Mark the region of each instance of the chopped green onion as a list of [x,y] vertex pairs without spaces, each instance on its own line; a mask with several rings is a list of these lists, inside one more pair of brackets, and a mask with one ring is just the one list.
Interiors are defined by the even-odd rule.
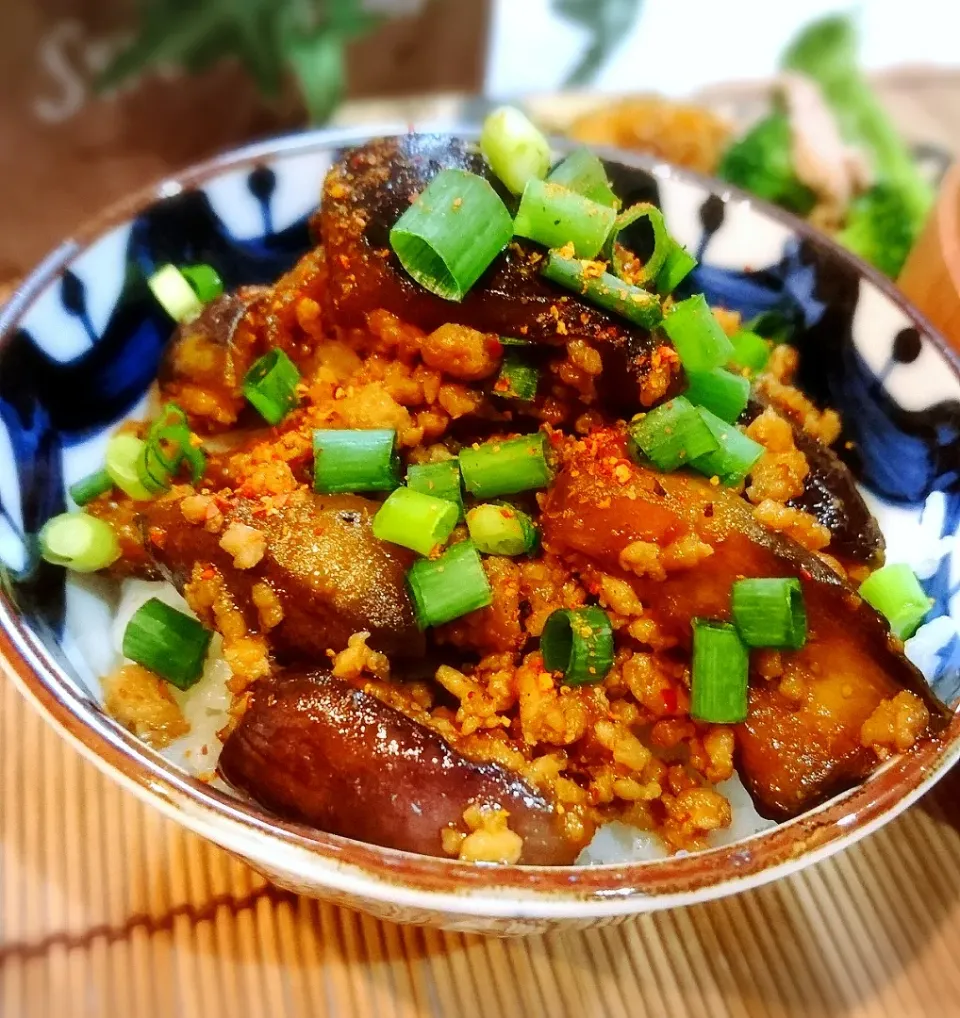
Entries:
[[396,431],[392,429],[346,430],[329,429],[313,431],[314,462],[314,488],[317,493],[350,493],[366,491],[391,491],[400,485],[400,464],[396,449]]
[[161,490],[161,486],[144,481],[142,474],[142,465],[146,443],[132,434],[115,435],[107,444],[105,468],[113,483],[132,499],[139,501],[150,500]]
[[759,314],[745,323],[743,327],[746,331],[751,331],[775,343],[791,342],[797,328],[796,316],[776,309],[770,309]]
[[109,491],[113,489],[113,480],[104,468],[83,478],[72,485],[69,490],[69,494],[76,505],[83,506]]
[[742,639],[749,647],[773,647],[797,650],[803,647],[807,638],[807,617],[801,585],[797,578],[753,578],[736,581],[731,588],[731,615]]
[[673,344],[685,369],[689,372],[704,372],[726,364],[731,358],[733,351],[732,344],[723,331],[703,295],[699,294],[676,304],[664,317],[663,327]]
[[736,365],[754,372],[762,371],[769,359],[770,353],[770,343],[755,332],[743,329],[730,338],[734,350],[729,360]]
[[513,194],[521,194],[530,179],[543,179],[549,170],[551,155],[549,142],[525,114],[515,107],[502,106],[488,114],[483,123],[480,140],[481,152],[494,173]]
[[301,379],[300,371],[283,350],[275,348],[254,362],[244,377],[242,390],[245,397],[269,424],[278,425],[298,403],[297,387]]
[[166,264],[152,274],[147,280],[148,286],[156,299],[171,318],[178,322],[185,323],[192,321],[203,311],[203,305],[189,282],[175,265]]
[[513,226],[514,235],[530,239],[549,248],[560,248],[572,242],[575,255],[580,258],[592,259],[600,252],[617,216],[614,210],[555,183],[531,179],[525,187]]
[[410,489],[454,503],[458,510],[458,522],[464,519],[462,483],[459,461],[455,457],[451,459],[439,462],[411,465],[408,469],[406,483]]
[[678,242],[672,238],[673,244],[669,249],[663,265],[656,279],[655,288],[662,296],[668,296],[681,283],[698,264],[696,259]]
[[718,442],[691,402],[683,396],[678,396],[632,421],[627,430],[632,443],[660,470],[669,472],[719,448]]
[[754,441],[738,429],[735,425],[728,423],[700,406],[697,411],[718,443],[718,447],[715,451],[704,454],[695,459],[690,465],[708,477],[717,476],[725,486],[736,486],[743,482],[753,466],[764,453],[764,447]]
[[892,633],[904,641],[913,635],[930,610],[931,602],[912,570],[905,564],[899,563],[884,566],[873,573],[860,585],[859,592],[864,600],[879,612],[888,620]]
[[620,278],[624,277],[625,263],[634,253],[619,246],[619,234],[625,229],[641,219],[648,219],[653,235],[653,249],[648,259],[630,281],[641,285],[656,279],[663,266],[671,242],[661,211],[653,204],[644,202],[635,204],[618,215],[608,236],[604,249],[604,258],[609,261],[614,273]]
[[536,345],[533,341],[528,339],[510,336],[498,336],[501,346],[509,348],[511,347],[518,348],[529,348]]
[[536,526],[527,514],[511,506],[492,504],[483,504],[470,509],[465,516],[470,537],[480,552],[493,555],[514,556],[530,553],[537,547],[538,535]]
[[727,422],[736,421],[746,407],[749,400],[750,384],[748,379],[723,368],[717,368],[707,372],[688,372],[688,387],[684,395],[694,404],[703,407]]
[[562,160],[549,174],[547,178],[550,182],[561,185],[586,197],[591,200],[615,209],[619,207],[620,202],[610,186],[606,171],[601,160],[587,148],[579,148]]
[[532,401],[536,397],[540,373],[539,368],[525,360],[523,356],[514,350],[508,350],[503,357],[499,374],[493,386],[493,392],[500,397],[520,400],[526,402]]
[[459,513],[458,507],[451,501],[400,486],[391,493],[374,516],[372,524],[373,533],[376,538],[412,549],[422,555],[429,555],[438,547],[446,543],[457,524]]
[[180,271],[190,284],[201,303],[206,304],[220,296],[224,291],[224,285],[222,279],[213,267],[208,264],[199,264],[181,267]]
[[605,310],[618,315],[648,330],[658,325],[663,317],[659,298],[640,287],[629,285],[607,271],[598,276],[587,273],[585,263],[576,259],[565,258],[551,250],[545,260],[542,272],[544,277],[574,292],[583,295],[590,302]]
[[669,294],[696,265],[696,261],[668,232],[661,210],[650,203],[637,203],[618,215],[604,248],[604,256],[610,263],[615,275],[623,280],[627,278],[626,266],[634,256],[633,252],[619,245],[619,233],[641,219],[648,219],[653,235],[653,249],[649,257],[639,270],[631,273],[628,282],[644,286],[652,281],[660,294]]
[[151,425],[146,436],[142,457],[138,465],[140,480],[147,489],[155,491],[166,490],[184,462],[189,466],[192,484],[198,483],[206,468],[206,456],[201,446],[195,445],[186,414],[176,403],[167,403]]
[[436,559],[418,559],[407,573],[407,583],[413,600],[418,622],[421,628],[441,625],[490,604],[492,600],[492,591],[478,552],[471,541],[463,541],[452,546]]
[[447,300],[460,301],[512,238],[513,226],[510,214],[489,182],[477,174],[455,169],[442,169],[391,229],[390,244],[404,268],[422,287]]
[[44,560],[55,565],[61,565],[75,572],[90,572],[105,568],[117,560],[121,553],[120,545],[113,529],[107,522],[82,512],[77,511],[58,515],[48,520],[41,530],[38,539],[40,553]]
[[730,623],[694,618],[692,622],[693,642],[690,715],[697,720],[717,724],[731,724],[741,722],[746,719],[748,707],[749,650],[741,639],[735,626]]
[[160,676],[181,690],[186,690],[195,685],[202,675],[204,662],[212,636],[198,621],[166,604],[158,598],[150,598],[135,612],[125,630],[122,645],[123,655]]
[[545,455],[546,436],[541,432],[508,440],[493,440],[473,448],[463,448],[460,453],[460,466],[466,490],[477,498],[491,498],[545,487],[552,479],[552,471]]
[[601,682],[612,667],[614,655],[614,641],[609,616],[601,609],[593,605],[575,609],[558,609],[547,618],[542,631],[540,646],[545,668],[550,671],[563,673],[565,683],[569,685],[583,685]]

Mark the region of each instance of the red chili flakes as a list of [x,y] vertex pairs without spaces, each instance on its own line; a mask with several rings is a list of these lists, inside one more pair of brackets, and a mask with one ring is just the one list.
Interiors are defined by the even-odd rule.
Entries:
[[212,580],[216,575],[216,570],[211,566],[206,566],[202,571],[200,575],[200,579],[207,581]]
[[809,570],[805,568],[801,568],[800,573],[801,578],[806,581],[811,581],[813,577]]
[[148,535],[151,543],[158,548],[164,549],[167,539],[167,532],[162,528],[154,526],[149,528]]
[[669,687],[662,691],[662,698],[665,706],[666,712],[672,714],[677,712],[678,706],[678,695],[676,689]]
[[707,518],[713,517],[715,508],[713,503],[708,503],[704,508],[703,515]]

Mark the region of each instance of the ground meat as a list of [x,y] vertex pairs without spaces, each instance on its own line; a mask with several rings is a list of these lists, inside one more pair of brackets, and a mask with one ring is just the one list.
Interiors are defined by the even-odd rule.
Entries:
[[509,864],[515,864],[519,861],[523,848],[523,839],[508,827],[509,812],[498,807],[471,805],[464,813],[464,821],[471,831],[458,846],[458,858],[464,861]]
[[817,521],[813,515],[792,507],[786,506],[771,499],[766,499],[755,507],[754,514],[758,520],[771,530],[785,534],[812,551],[817,551],[827,546],[830,541],[830,532],[828,528]]
[[478,381],[491,375],[498,368],[502,352],[502,347],[496,335],[483,333],[469,327],[455,324],[445,324],[423,338],[420,351],[425,363],[452,377],[466,381]]
[[136,664],[128,664],[103,679],[104,705],[107,712],[137,736],[156,748],[162,748],[190,731],[190,727],[173,697],[167,683],[154,673]]
[[751,481],[746,493],[751,502],[758,504],[768,499],[784,503],[803,494],[805,479],[809,472],[809,466],[805,455],[795,447],[791,425],[770,408],[766,408],[746,429],[746,434],[765,447],[766,451],[752,469]]
[[929,710],[915,694],[905,690],[879,704],[862,726],[861,739],[864,746],[873,749],[882,761],[894,753],[908,751],[927,727],[929,720]]
[[390,673],[390,662],[387,656],[368,647],[367,642],[372,635],[365,630],[349,637],[347,647],[333,657],[332,674],[336,677],[355,681],[365,674],[371,675],[382,680],[388,678]]
[[665,795],[661,800],[665,806],[667,818],[662,829],[663,836],[669,844],[676,848],[706,847],[705,837],[709,832],[728,827],[733,819],[730,804],[722,795],[712,789],[701,787],[693,787],[682,790],[674,796]]
[[691,569],[713,554],[713,549],[699,540],[695,534],[690,533],[663,547],[650,542],[636,541],[626,546],[620,554],[619,561],[620,567],[640,577],[647,576],[655,580],[663,580],[670,573]]
[[264,534],[255,528],[241,523],[232,522],[219,541],[221,547],[229,554],[233,556],[233,566],[238,569],[249,569],[254,567],[261,561],[266,550],[266,539]]
[[774,406],[801,426],[805,432],[825,445],[832,445],[841,434],[841,422],[838,414],[833,409],[819,410],[811,400],[795,387],[781,383],[768,374],[758,380],[758,389]]
[[280,624],[284,617],[283,607],[278,596],[271,586],[265,582],[258,582],[251,587],[251,599],[257,610],[259,620],[262,630],[268,631]]

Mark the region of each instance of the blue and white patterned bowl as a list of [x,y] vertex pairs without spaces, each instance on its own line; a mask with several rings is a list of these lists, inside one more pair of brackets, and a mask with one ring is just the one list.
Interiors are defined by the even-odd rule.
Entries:
[[[0,547],[5,582],[0,601],[0,645],[6,671],[64,735],[96,764],[178,821],[243,856],[284,886],[372,911],[382,917],[493,932],[526,932],[561,923],[581,926],[721,895],[765,882],[834,851],[883,823],[923,793],[960,754],[960,724],[956,718],[943,739],[888,764],[861,786],[797,820],[708,852],[640,863],[560,869],[472,866],[376,848],[276,820],[255,806],[195,780],[130,735],[101,711],[98,676],[111,666],[111,596],[65,578],[62,570],[37,560],[33,538],[45,519],[65,509],[67,486],[100,464],[107,435],[124,416],[139,416],[171,328],[146,289],[145,277],[161,263],[210,262],[230,286],[273,281],[311,245],[307,221],[318,200],[323,177],[339,148],[366,140],[368,132],[314,132],[240,150],[134,197],[49,255],[0,313]],[[960,689],[960,558],[956,555],[960,515],[960,386],[956,361],[943,342],[886,281],[803,224],[724,186],[633,155],[620,155],[636,199],[657,200],[674,232],[701,260],[691,288],[748,317],[775,308],[797,322],[804,389],[843,414],[858,476],[886,535],[889,561],[906,561],[917,571],[935,604],[929,620],[907,648],[943,700],[953,703]]]

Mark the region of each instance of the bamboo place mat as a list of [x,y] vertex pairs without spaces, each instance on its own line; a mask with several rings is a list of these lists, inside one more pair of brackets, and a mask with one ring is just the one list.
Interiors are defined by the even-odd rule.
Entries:
[[[960,771],[952,774],[910,811],[853,848],[786,880],[722,901],[639,918],[613,928],[508,941],[393,925],[275,889],[243,863],[171,823],[105,777],[56,735],[0,675],[0,1014],[5,1018],[271,1018],[357,1015],[363,1018],[494,1015],[515,1018],[609,1015],[618,1018],[794,1018],[798,1016],[960,1016]],[[960,139],[960,85],[955,76],[903,75],[884,92],[903,123],[922,124],[931,140],[956,148]]]

